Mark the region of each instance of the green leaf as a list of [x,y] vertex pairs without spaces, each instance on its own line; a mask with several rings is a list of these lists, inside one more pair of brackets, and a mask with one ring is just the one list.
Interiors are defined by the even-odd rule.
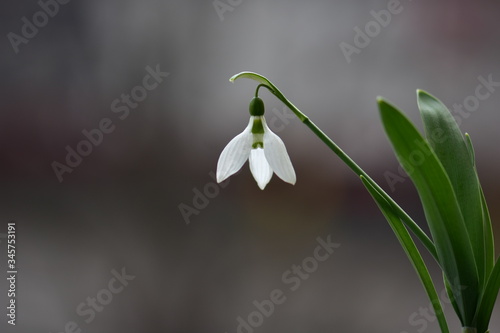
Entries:
[[485,197],[480,183],[479,178],[475,164],[475,155],[473,145],[470,137],[466,132],[465,136],[468,149],[470,155],[473,161],[474,169],[476,175],[480,190],[480,195],[482,211],[482,215],[484,239],[484,244],[485,276],[485,283],[492,270],[495,263],[495,258],[494,239],[491,219]]
[[465,133],[466,141],[468,150],[471,158],[471,162],[474,167],[475,167],[475,154],[471,139],[468,133]]
[[427,142],[408,119],[397,109],[384,100],[379,99],[379,107],[384,128],[392,144],[399,161],[414,183],[418,191],[437,252],[440,265],[446,277],[453,287],[454,295],[458,308],[466,326],[470,326],[475,313],[478,297],[478,276],[471,245],[459,206],[449,178],[439,160]]
[[489,323],[491,317],[499,291],[500,287],[500,257],[496,262],[496,263],[490,275],[482,296],[478,309],[476,322],[478,333],[487,332]]
[[486,282],[485,267],[485,251],[483,225],[483,218],[478,179],[474,169],[473,158],[458,126],[450,112],[441,101],[422,90],[417,90],[418,104],[425,129],[427,139],[445,170],[451,182],[471,243],[478,272],[480,286]]
[[444,313],[437,293],[431,277],[425,264],[414,242],[406,228],[392,207],[369,181],[365,177],[361,176],[361,180],[371,195],[386,218],[417,273],[432,304],[438,320],[442,333],[448,333],[449,331]]
[[492,225],[488,208],[484,194],[481,187],[481,200],[483,211],[484,232],[485,252],[485,271],[486,277],[490,275],[492,270],[494,266],[495,257],[494,240]]
[[454,310],[459,318],[461,323],[462,323],[462,327],[464,321],[462,317],[454,296],[454,293],[452,287],[444,275],[443,273],[443,278],[446,292],[449,299],[452,305]]

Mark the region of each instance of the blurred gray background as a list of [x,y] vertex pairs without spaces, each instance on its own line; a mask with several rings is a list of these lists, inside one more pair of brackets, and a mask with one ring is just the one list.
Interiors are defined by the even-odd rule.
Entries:
[[[297,185],[291,186],[274,177],[264,192],[257,187],[246,165],[223,188],[214,186],[212,177],[220,151],[248,123],[248,106],[256,85],[249,79],[229,84],[228,77],[247,69],[267,76],[424,226],[423,212],[410,180],[388,185],[387,174],[398,174],[398,165],[383,131],[375,102],[379,94],[400,106],[421,129],[415,94],[417,88],[429,90],[453,110],[464,132],[470,132],[476,148],[477,165],[496,229],[500,236],[500,186],[496,173],[500,166],[499,125],[500,86],[479,87],[483,99],[474,97],[482,79],[500,82],[500,4],[492,1],[401,1],[390,18],[374,25],[376,14],[395,3],[390,1],[273,1],[223,0],[219,1],[95,0],[62,2],[25,0],[1,2],[1,51],[0,185],[0,233],[5,233],[9,221],[17,221],[17,326],[7,325],[4,309],[0,317],[0,332],[127,332],[285,332],[292,333],[317,332],[430,333],[439,331],[425,293],[390,228],[356,176],[267,91],[260,90],[267,107],[267,120],[286,144],[297,174]],[[341,245],[293,290],[282,275],[314,254],[318,238],[328,239]],[[113,132],[95,136],[91,152],[58,178],[53,165],[66,165],[67,149],[86,149],[84,131],[95,133],[104,120]],[[287,298],[259,322],[254,301],[264,302],[276,288]],[[363,46],[346,58],[341,45],[356,47],[357,29],[365,30],[366,23],[371,31]],[[114,270],[132,276],[120,292],[109,293]],[[145,76],[156,69],[170,73],[148,81],[150,91],[143,88]],[[460,326],[449,304],[444,303],[453,332]],[[6,240],[1,238],[0,269],[6,271]],[[500,330],[500,311],[497,306],[492,319],[491,332]],[[0,279],[2,309],[7,305],[5,277]],[[257,321],[256,327],[239,327],[238,317]],[[428,262],[441,292],[441,278],[434,262]],[[94,311],[87,302],[96,297],[106,304]],[[122,96],[133,93],[139,100],[128,105]],[[197,191],[208,191],[210,198],[200,199]],[[456,105],[469,105],[460,114]],[[180,212],[190,206],[188,217]]]

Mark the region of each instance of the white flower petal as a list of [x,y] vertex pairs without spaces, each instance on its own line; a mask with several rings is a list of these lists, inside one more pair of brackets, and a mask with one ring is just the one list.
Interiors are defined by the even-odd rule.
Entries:
[[251,131],[253,123],[253,119],[250,119],[250,122],[243,132],[238,135],[229,142],[220,155],[217,166],[216,178],[219,183],[223,181],[241,169],[243,165],[249,157],[253,138]]
[[291,184],[295,184],[296,180],[296,175],[294,169],[283,142],[278,136],[271,131],[264,121],[264,150],[265,156],[272,169],[277,175],[282,180]]
[[250,153],[249,161],[250,169],[260,189],[263,190],[269,182],[272,177],[273,172],[269,164],[266,159],[263,148],[258,148],[256,149],[252,149]]

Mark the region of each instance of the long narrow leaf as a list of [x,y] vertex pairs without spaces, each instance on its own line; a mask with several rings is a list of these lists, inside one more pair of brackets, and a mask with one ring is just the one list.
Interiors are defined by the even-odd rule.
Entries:
[[483,217],[478,180],[466,142],[458,126],[450,112],[441,101],[424,91],[417,90],[418,104],[424,125],[427,140],[447,173],[454,191],[471,243],[478,272],[480,285],[485,284],[485,253],[483,231]]
[[472,142],[470,137],[466,132],[465,136],[468,150],[471,157],[474,168],[480,189],[480,195],[482,211],[483,230],[484,246],[484,259],[485,263],[484,267],[485,273],[485,279],[487,279],[491,272],[495,263],[495,258],[494,239],[491,219],[490,216],[484,193],[480,184],[479,178],[475,164],[475,154]]
[[471,162],[474,167],[475,167],[475,154],[471,139],[468,133],[465,133],[466,140],[467,146],[468,151],[471,158]]
[[447,279],[452,284],[456,302],[466,326],[470,326],[476,310],[478,295],[478,279],[477,270],[467,230],[450,181],[443,167],[427,142],[409,120],[397,109],[384,100],[379,99],[379,105],[382,121],[386,132],[392,144],[398,159],[414,183],[418,191],[437,251],[440,265]]
[[485,252],[485,268],[486,276],[490,275],[494,265],[495,255],[494,243],[494,239],[492,225],[490,216],[488,208],[484,194],[481,187],[481,200],[483,211],[484,234]]
[[464,325],[464,321],[462,317],[456,301],[454,295],[453,288],[444,275],[443,273],[443,278],[446,292],[449,299],[452,305],[454,310],[459,318],[459,319],[462,324],[463,327]]
[[479,333],[483,333],[487,331],[492,312],[499,292],[500,286],[500,257],[496,262],[485,288],[478,308],[476,324]]
[[361,176],[363,183],[371,195],[386,218],[413,266],[417,273],[434,308],[442,333],[448,333],[449,331],[446,320],[439,298],[428,270],[414,242],[406,228],[392,207],[372,185],[368,180]]

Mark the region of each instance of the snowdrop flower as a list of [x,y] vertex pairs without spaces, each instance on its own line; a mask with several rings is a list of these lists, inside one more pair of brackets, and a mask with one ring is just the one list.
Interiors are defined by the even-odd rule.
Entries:
[[272,178],[273,172],[284,181],[294,185],[296,181],[295,172],[283,142],[279,137],[270,130],[266,123],[264,116],[264,102],[258,97],[254,97],[250,104],[250,120],[245,130],[230,141],[222,152],[219,158],[217,168],[217,182],[221,182],[229,177],[239,171],[248,158],[250,169],[259,187],[263,190]]

